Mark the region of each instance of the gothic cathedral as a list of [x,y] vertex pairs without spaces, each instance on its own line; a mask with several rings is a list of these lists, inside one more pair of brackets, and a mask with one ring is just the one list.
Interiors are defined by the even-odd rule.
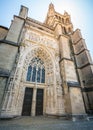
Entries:
[[85,116],[85,115],[93,113],[93,63],[86,45],[85,41],[82,37],[81,33],[79,29],[73,30],[73,25],[71,21],[70,15],[65,11],[63,15],[55,11],[53,3],[50,3],[48,11],[47,16],[44,23],[38,21],[28,17],[28,8],[23,6],[22,5],[18,16],[14,15],[14,18],[9,29],[0,25],[0,118],[10,118],[18,116],[37,116],[42,115],[61,116],[65,116],[70,115],[71,117],[81,115]]

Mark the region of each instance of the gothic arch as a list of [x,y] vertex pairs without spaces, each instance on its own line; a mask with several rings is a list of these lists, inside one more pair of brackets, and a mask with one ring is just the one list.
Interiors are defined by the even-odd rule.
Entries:
[[[44,63],[45,69],[45,81],[46,81],[43,85],[46,94],[45,94],[47,98],[47,102],[45,104],[46,108],[46,112],[51,111],[53,110],[51,109],[54,109],[53,113],[55,111],[56,103],[53,102],[56,102],[57,98],[56,97],[56,77],[55,72],[56,74],[55,69],[55,59],[53,55],[48,50],[48,49],[42,46],[40,46],[34,45],[34,46],[29,49],[30,48],[25,49],[27,50],[23,52],[23,55],[22,55],[20,60],[22,60],[22,65],[19,60],[18,70],[18,74],[15,75],[18,76],[20,75],[19,80],[19,89],[20,91],[17,97],[18,97],[18,99],[14,98],[17,100],[17,106],[19,109],[20,110],[16,113],[19,113],[19,116],[22,108],[19,106],[22,106],[23,98],[22,99],[23,95],[24,94],[22,94],[24,90],[21,88],[25,88],[23,86],[28,83],[28,85],[33,84],[31,83],[29,84],[26,80],[28,67],[31,62],[32,59],[36,57],[40,58]],[[37,82],[37,88],[39,84]],[[21,100],[21,104],[20,102]],[[18,77],[17,78],[18,80]]]
[[[25,88],[27,84],[26,82],[27,70],[29,65],[31,61],[34,57],[38,57],[44,62],[46,73],[46,81],[44,85],[43,86],[45,90],[45,94],[47,98],[47,101],[45,103],[45,112],[48,113],[56,113],[57,109],[57,97],[58,93],[57,91],[60,86],[61,85],[56,85],[56,67],[58,68],[56,63],[55,54],[51,53],[51,51],[48,51],[47,47],[39,46],[40,45],[35,45],[33,46],[27,47],[23,50],[25,51],[21,51],[20,56],[18,60],[17,68],[16,69],[12,83],[13,84],[10,84],[13,91],[9,92],[11,93],[9,97],[8,96],[8,92],[6,96],[6,101],[8,98],[8,102],[6,103],[5,101],[4,108],[7,104],[9,107],[10,111],[16,115],[21,115],[23,102]],[[11,95],[13,95],[13,98],[11,98]],[[28,85],[30,85],[29,82]],[[13,112],[14,111],[16,112]]]
[[[46,80],[46,84],[50,84],[49,83],[53,84],[54,78],[54,74],[55,66],[54,62],[55,62],[53,59],[53,58],[46,49],[40,46],[35,46],[26,54],[23,66],[22,75],[22,81],[25,82],[26,80],[27,74],[27,70],[30,63],[33,58],[37,57],[41,59],[44,63],[46,72],[46,77],[48,80]],[[47,78],[47,76],[49,77],[51,78]],[[49,79],[51,81],[48,81]]]

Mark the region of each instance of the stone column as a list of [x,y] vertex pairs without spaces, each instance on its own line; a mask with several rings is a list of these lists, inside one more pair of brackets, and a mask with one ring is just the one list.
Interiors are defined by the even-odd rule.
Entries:
[[36,81],[35,79],[36,83],[35,88],[33,90],[33,95],[32,104],[32,108],[31,115],[34,116],[35,116],[36,108],[36,101],[37,89],[37,75],[38,69],[38,65],[37,63],[36,72]]
[[36,108],[36,100],[37,88],[34,88],[33,91],[33,95],[32,104],[32,108],[31,115],[34,116],[35,116]]

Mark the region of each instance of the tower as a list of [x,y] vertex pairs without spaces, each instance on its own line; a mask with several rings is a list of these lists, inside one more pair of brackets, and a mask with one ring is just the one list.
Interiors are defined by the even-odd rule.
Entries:
[[[66,12],[65,11],[63,16],[55,11],[52,19],[52,24],[49,16],[48,18],[47,16],[46,24],[54,28],[55,36],[58,39],[59,43],[60,60],[59,65],[60,63],[60,70],[63,83],[64,96],[65,104],[65,109],[66,113],[71,114],[84,114],[85,112],[83,100],[82,95],[80,84],[78,80],[77,73],[75,69],[75,65],[72,51],[71,40],[71,35],[73,32],[73,26],[71,22],[70,15]],[[51,10],[55,10],[53,8],[52,6]],[[49,9],[50,11],[50,8]],[[81,106],[83,107],[80,107]]]

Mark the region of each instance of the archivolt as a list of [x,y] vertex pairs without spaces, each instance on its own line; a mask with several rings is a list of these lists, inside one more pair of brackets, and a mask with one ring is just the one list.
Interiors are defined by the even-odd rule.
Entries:
[[46,74],[46,83],[49,84],[53,84],[54,78],[54,66],[53,59],[47,50],[42,47],[38,46],[37,47],[33,47],[30,52],[28,52],[25,58],[23,67],[22,80],[25,81],[26,81],[27,71],[29,65],[31,61],[34,57],[38,57],[39,58],[44,62]]

